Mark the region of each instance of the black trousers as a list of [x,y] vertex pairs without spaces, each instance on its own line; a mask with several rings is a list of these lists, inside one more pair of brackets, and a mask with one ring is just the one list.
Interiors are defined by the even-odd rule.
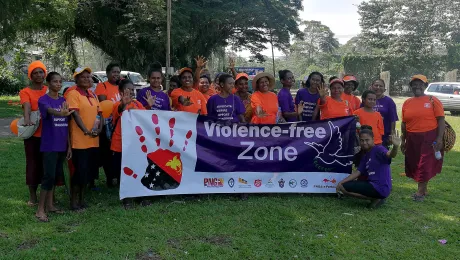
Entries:
[[[100,157],[99,163],[100,161],[99,167],[103,167],[107,182],[111,184],[112,179],[116,177],[116,174],[114,177],[114,172],[112,160],[112,156],[113,152],[110,149],[111,143],[109,139],[108,138],[107,139],[105,125],[99,137],[99,159]],[[98,175],[97,173],[96,179],[98,179]]]

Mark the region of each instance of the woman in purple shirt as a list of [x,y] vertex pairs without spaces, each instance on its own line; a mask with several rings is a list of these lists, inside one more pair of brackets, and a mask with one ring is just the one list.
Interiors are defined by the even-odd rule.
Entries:
[[395,131],[396,121],[398,121],[397,109],[394,101],[389,97],[384,94],[386,90],[384,80],[378,79],[373,82],[370,89],[376,93],[376,104],[374,107],[374,111],[379,112],[383,118],[384,128],[384,135],[382,141],[383,141],[382,145],[384,145],[388,149],[391,143],[389,139],[389,135],[394,135]]
[[[343,195],[372,201],[368,206],[370,208],[375,208],[381,206],[389,195],[392,187],[391,178],[391,168],[390,170],[391,159],[396,157],[399,147],[401,144],[401,139],[398,134],[389,136],[389,140],[394,145],[391,151],[380,145],[374,145],[374,137],[371,126],[362,126],[359,136],[360,140],[361,150],[366,153],[362,157],[359,168],[338,184],[336,189],[339,196]],[[360,176],[367,176],[367,180],[355,180]]]
[[235,82],[232,76],[224,73],[219,78],[220,93],[217,94],[210,97],[206,105],[208,116],[216,120],[229,121],[236,123],[240,122],[244,123],[245,121],[244,115],[245,111],[245,107],[239,97],[231,93]]
[[[162,91],[161,86],[162,81],[164,77],[162,71],[161,65],[157,63],[152,66],[148,73],[148,77],[150,84],[150,86],[142,89],[137,93],[136,100],[140,102],[147,110],[163,110],[170,111],[171,109],[169,97],[166,93]],[[153,97],[155,101],[154,105],[150,106],[147,100],[152,97]]]
[[300,89],[297,93],[295,99],[295,105],[297,106],[297,110],[302,113],[301,118],[302,121],[306,121],[319,120],[319,113],[317,113],[317,117],[313,119],[314,112],[317,107],[317,102],[320,97],[318,89],[324,82],[324,78],[322,74],[318,72],[312,72],[308,77],[305,84],[305,88]]
[[292,95],[290,91],[292,87],[295,83],[295,78],[291,71],[287,70],[280,70],[279,73],[279,77],[281,82],[283,86],[281,90],[279,91],[278,96],[278,101],[282,114],[283,118],[288,122],[294,122],[298,121],[298,114],[295,109],[294,101]]
[[71,150],[68,144],[68,117],[75,111],[69,111],[69,107],[64,98],[59,96],[58,94],[62,86],[62,80],[60,75],[56,72],[52,72],[47,75],[46,80],[49,88],[49,92],[38,100],[39,108],[42,120],[42,128],[41,145],[40,150],[43,154],[43,158],[44,174],[41,185],[41,189],[38,209],[35,215],[38,220],[44,222],[49,222],[48,217],[46,212],[61,213],[61,211],[54,206],[53,197],[53,189],[55,185],[56,177],[63,176],[63,163],[65,158],[71,158]]

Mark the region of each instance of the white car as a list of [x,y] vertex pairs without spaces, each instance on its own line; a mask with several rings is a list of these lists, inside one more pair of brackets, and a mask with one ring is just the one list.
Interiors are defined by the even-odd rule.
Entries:
[[[148,86],[149,85],[140,73],[128,71],[121,71],[120,75],[122,78],[126,78],[131,80],[134,84],[135,88],[136,95],[138,91],[143,88]],[[105,71],[97,71],[92,73],[103,79],[103,81],[107,81],[107,76]]]
[[425,91],[425,94],[433,96],[439,99],[443,105],[445,111],[449,111],[453,115],[460,115],[460,82],[434,82],[429,84]]

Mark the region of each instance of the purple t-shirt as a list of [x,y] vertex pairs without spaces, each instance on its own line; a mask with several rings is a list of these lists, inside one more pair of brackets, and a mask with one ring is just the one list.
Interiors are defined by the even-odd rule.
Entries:
[[376,104],[374,107],[374,111],[379,112],[383,118],[384,128],[384,134],[383,138],[384,144],[388,139],[389,135],[391,135],[391,124],[399,119],[397,114],[397,110],[395,102],[389,97],[387,96],[382,97],[384,98],[378,99],[376,100]]
[[[293,98],[289,90],[283,87],[279,92],[278,95],[278,99],[279,105],[281,109],[281,112],[295,112],[295,107]],[[295,116],[291,117],[289,117],[285,118],[287,122],[295,122],[299,119]]]
[[358,170],[362,176],[368,176],[367,181],[369,181],[380,195],[385,198],[389,196],[392,187],[391,176],[391,168],[390,170],[391,159],[386,156],[388,150],[381,145],[376,145],[370,151],[365,154],[360,163]]
[[147,96],[147,90],[148,92],[149,90],[151,95],[156,97],[155,103],[152,107],[151,109],[154,110],[164,110],[169,111],[171,110],[169,98],[167,94],[162,91],[157,92],[153,90],[153,89],[149,87],[146,87],[142,89],[137,93],[136,100],[140,102],[144,107],[148,107],[148,103],[144,98],[148,97]]
[[220,120],[236,122],[240,122],[238,116],[245,113],[245,107],[239,97],[232,94],[227,97],[228,98],[223,98],[218,95],[214,95],[210,97],[207,103],[207,108],[208,116],[216,120]]
[[317,105],[317,102],[320,97],[319,93],[313,94],[312,94],[305,88],[301,88],[303,89],[299,89],[296,95],[295,100],[295,104],[298,105],[302,100],[304,104],[304,108],[302,114],[302,121],[312,121],[312,119],[313,113]]
[[57,99],[53,99],[47,94],[39,98],[38,103],[42,121],[41,145],[40,152],[66,152],[68,145],[68,117],[55,116],[48,113],[48,108],[51,108],[57,111],[60,111],[59,107],[60,108],[65,100],[62,96]]

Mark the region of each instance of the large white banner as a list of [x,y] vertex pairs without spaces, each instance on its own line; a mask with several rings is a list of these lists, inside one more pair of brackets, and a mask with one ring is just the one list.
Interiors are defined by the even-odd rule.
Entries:
[[335,193],[336,184],[350,174],[353,147],[348,147],[352,144],[355,130],[354,119],[349,117],[328,121],[319,121],[312,123],[297,123],[278,125],[228,125],[211,121],[207,118],[184,112],[131,110],[123,112],[122,121],[122,166],[120,192],[120,198],[180,194],[219,193]]

